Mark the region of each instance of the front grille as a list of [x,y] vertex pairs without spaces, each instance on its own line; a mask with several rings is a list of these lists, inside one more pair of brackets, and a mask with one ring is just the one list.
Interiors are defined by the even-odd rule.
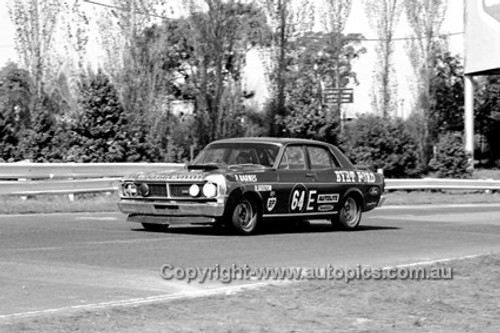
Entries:
[[166,184],[148,184],[150,191],[150,192],[149,196],[154,197],[167,197],[167,188]]
[[192,184],[169,184],[170,190],[170,196],[173,197],[189,197],[189,189],[191,185]]
[[[175,184],[147,183],[143,183],[143,186],[147,185],[146,195],[139,191],[140,196],[154,198],[181,198],[179,199],[187,198],[192,199],[189,193],[189,190],[192,184],[191,183],[183,184],[179,183]],[[203,184],[196,184],[200,187],[200,192]],[[141,186],[138,183],[137,186]]]

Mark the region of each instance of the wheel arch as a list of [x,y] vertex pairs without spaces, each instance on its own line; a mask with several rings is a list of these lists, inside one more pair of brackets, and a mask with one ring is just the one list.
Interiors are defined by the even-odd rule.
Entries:
[[224,212],[224,216],[228,217],[227,216],[232,213],[232,209],[235,204],[244,196],[246,196],[255,201],[257,209],[259,215],[262,216],[264,207],[263,206],[263,199],[259,192],[246,190],[244,187],[239,187],[231,191],[228,197],[225,207]]
[[365,212],[365,201],[364,196],[362,192],[359,188],[349,188],[345,193],[343,198],[343,202],[348,196],[352,196],[360,206],[363,212],[364,210]]

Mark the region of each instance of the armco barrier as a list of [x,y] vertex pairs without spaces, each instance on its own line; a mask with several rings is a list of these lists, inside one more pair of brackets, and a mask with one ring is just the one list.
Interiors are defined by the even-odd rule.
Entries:
[[[175,169],[182,169],[185,164],[163,163],[0,163],[0,195],[64,194],[111,191],[117,190],[119,179],[125,175],[143,171],[149,171]],[[500,190],[500,180],[454,179],[386,179],[386,190],[426,190],[431,189],[454,190]]]
[[183,168],[184,164],[170,163],[0,163],[0,179],[14,179],[25,178],[29,179],[46,178],[89,178],[112,177],[122,177],[126,175],[142,171],[153,171],[165,169],[178,169]]
[[486,180],[482,179],[445,179],[425,178],[423,179],[386,179],[386,190],[427,190],[431,189],[454,190],[500,190],[500,180],[494,180],[490,179]]
[[138,172],[146,172],[151,171],[180,169],[184,167],[184,164],[169,163],[2,163],[0,166],[0,195],[24,195],[47,194],[62,194],[96,192],[113,191],[117,189],[119,179],[124,176]]

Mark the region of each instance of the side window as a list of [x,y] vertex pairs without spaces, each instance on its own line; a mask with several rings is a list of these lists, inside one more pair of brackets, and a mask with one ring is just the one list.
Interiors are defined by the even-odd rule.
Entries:
[[330,152],[326,149],[322,147],[310,146],[308,149],[311,165],[311,169],[327,169],[334,168],[338,167],[338,163],[334,160]]
[[280,164],[279,169],[294,169],[296,170],[305,169],[306,163],[305,165],[305,160],[304,151],[302,146],[288,146],[285,150],[283,157]]

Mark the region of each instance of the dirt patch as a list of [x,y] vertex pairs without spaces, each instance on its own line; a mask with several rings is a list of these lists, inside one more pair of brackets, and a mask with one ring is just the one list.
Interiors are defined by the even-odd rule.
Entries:
[[90,312],[82,312],[31,318],[0,323],[0,332],[143,332],[286,332],[329,332],[333,331],[354,332],[498,332],[500,325],[498,306],[500,302],[500,253],[481,257],[447,262],[432,266],[452,267],[453,271],[453,280],[385,280],[358,280],[347,283],[339,281],[312,281],[268,286],[254,290],[248,290],[230,295],[223,295],[171,301],[164,303],[115,308]]

